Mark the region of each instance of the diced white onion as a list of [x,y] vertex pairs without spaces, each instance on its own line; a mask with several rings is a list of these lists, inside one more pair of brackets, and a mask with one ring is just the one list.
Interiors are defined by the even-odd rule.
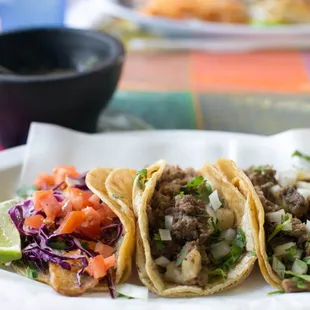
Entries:
[[305,189],[310,190],[310,184],[309,182],[299,181],[296,183],[297,188],[301,189]]
[[211,251],[214,258],[217,259],[221,258],[225,256],[229,253],[230,253],[231,249],[229,245],[224,241],[221,241],[221,242],[214,244],[211,245]]
[[218,195],[218,191],[216,190],[212,192],[209,196],[210,203],[213,209],[216,211],[220,208],[222,204],[220,200]]
[[283,216],[285,216],[285,211],[282,209],[279,210],[274,212],[266,213],[266,218],[269,222],[273,223],[280,224]]
[[307,264],[299,259],[296,259],[293,264],[292,268],[292,272],[299,274],[306,274],[308,270],[308,268]]
[[236,234],[236,230],[231,228],[228,229],[222,232],[221,236],[227,241],[229,242],[233,240]]
[[159,229],[159,231],[160,237],[162,241],[171,241],[172,239],[171,235],[169,230],[165,229]]
[[286,186],[293,185],[296,183],[297,179],[297,171],[293,170],[287,170],[289,171],[281,172],[279,174],[279,184],[284,187]]
[[163,256],[160,257],[155,260],[155,262],[156,264],[162,267],[166,268],[166,266],[170,263],[172,262],[170,260]]
[[213,208],[209,206],[208,207],[207,205],[206,210],[210,217],[214,218],[215,220],[216,218],[216,214]]
[[306,226],[307,232],[310,233],[310,221],[308,220],[307,219]]
[[126,296],[129,297],[130,297],[143,300],[148,300],[148,290],[146,287],[142,286],[135,285],[131,284],[120,284],[115,287],[116,292]]
[[280,192],[281,188],[279,185],[275,185],[270,188],[271,193],[275,196]]
[[283,231],[291,231],[293,230],[292,221],[292,214],[288,213],[287,214],[288,218],[289,216],[288,220],[287,220],[282,224],[282,228],[280,229]]
[[296,244],[295,242],[290,242],[286,243],[282,245],[277,246],[274,250],[274,255],[278,257],[280,257],[286,255],[288,250],[293,247],[297,245]]
[[294,253],[293,258],[298,259],[300,259],[301,258],[303,254],[303,250],[301,249],[297,249],[295,255]]
[[272,261],[272,267],[275,272],[282,278],[284,278],[285,274],[285,266],[277,257],[273,256]]
[[173,221],[173,216],[168,215],[166,216],[165,217],[165,228],[169,230],[171,230]]
[[297,188],[297,192],[303,196],[306,200],[310,197],[310,190],[306,189]]

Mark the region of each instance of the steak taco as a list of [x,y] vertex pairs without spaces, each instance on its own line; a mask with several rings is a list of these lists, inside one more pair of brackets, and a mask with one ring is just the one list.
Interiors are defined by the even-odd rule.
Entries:
[[245,198],[213,165],[206,165],[199,171],[167,165],[165,161],[161,160],[137,173],[134,184],[133,193],[133,203],[134,211],[138,220],[137,229],[136,261],[140,280],[153,292],[162,296],[172,297],[203,296],[212,294],[232,287],[242,282],[250,273],[256,260],[254,253],[253,225],[254,203],[250,194]]
[[13,268],[19,273],[38,281],[48,284],[61,294],[69,296],[78,296],[89,290],[98,291],[110,290],[111,296],[114,297],[114,284],[125,282],[131,273],[131,261],[135,243],[135,233],[134,216],[131,210],[131,200],[134,171],[127,169],[110,169],[100,168],[94,169],[86,174],[79,174],[73,166],[61,166],[54,169],[53,175],[41,174],[34,183],[35,188],[31,194],[27,194],[21,202],[11,208],[8,212],[20,235],[22,259],[12,262]]
[[270,166],[265,166],[251,167],[244,172],[237,168],[231,161],[223,160],[218,160],[218,166],[231,182],[245,193],[249,192],[253,193],[256,209],[256,216],[258,224],[258,228],[256,232],[256,238],[259,246],[258,253],[258,259],[261,271],[264,277],[268,283],[282,290],[287,293],[295,292],[310,291],[310,268],[308,268],[310,261],[310,240],[309,236],[310,224],[309,220],[310,216],[310,182],[309,174],[302,171],[292,170],[278,173]]

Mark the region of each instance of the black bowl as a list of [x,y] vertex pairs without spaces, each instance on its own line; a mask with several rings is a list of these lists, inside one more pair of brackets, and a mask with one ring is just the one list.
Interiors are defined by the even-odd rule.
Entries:
[[0,146],[11,147],[25,143],[30,123],[34,121],[53,123],[81,131],[90,133],[95,132],[98,119],[101,111],[108,103],[115,90],[121,74],[125,52],[121,43],[107,34],[91,31],[60,28],[49,28],[47,29],[37,29],[9,32],[0,35],[0,64],[16,73],[15,75],[0,74]]

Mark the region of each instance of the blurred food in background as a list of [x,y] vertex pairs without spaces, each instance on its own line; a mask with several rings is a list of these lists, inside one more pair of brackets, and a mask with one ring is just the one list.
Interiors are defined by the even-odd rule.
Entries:
[[308,0],[251,0],[252,4],[250,6],[251,13],[253,21],[274,24],[283,24],[306,23],[310,23],[310,1]]
[[249,23],[249,13],[246,4],[241,0],[168,0],[150,0],[142,7],[141,12],[151,15],[177,19],[192,18],[208,21],[230,23]]
[[[157,16],[174,19],[183,19],[194,18],[205,21],[218,22],[223,23],[264,24],[268,25],[275,24],[285,24],[306,23],[310,22],[310,0],[146,0],[137,2],[133,0],[131,5],[137,7],[140,12],[152,16]],[[125,2],[128,6],[128,0]]]

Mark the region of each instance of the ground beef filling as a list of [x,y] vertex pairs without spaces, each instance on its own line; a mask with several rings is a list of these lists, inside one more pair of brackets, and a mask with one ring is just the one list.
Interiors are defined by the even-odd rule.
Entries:
[[[149,224],[149,231],[151,238],[151,251],[153,258],[157,258],[163,256],[172,261],[176,261],[178,255],[184,246],[187,247],[187,252],[192,252],[194,256],[196,249],[200,254],[202,267],[210,262],[206,251],[205,244],[212,234],[214,229],[208,223],[209,216],[206,210],[206,202],[196,198],[190,194],[185,194],[181,193],[181,187],[185,185],[196,177],[197,173],[192,169],[183,170],[176,166],[167,166],[155,189],[151,202],[147,209]],[[165,229],[165,215],[173,216],[172,226],[170,230],[172,241],[163,242],[165,246],[159,246],[158,241],[151,237],[158,233],[158,229]],[[195,284],[202,285],[206,284],[207,278],[201,271],[200,276],[188,282],[188,284]]]
[[[306,200],[297,190],[297,186],[291,186],[281,187],[275,177],[276,171],[267,165],[263,167],[252,167],[245,171],[245,172],[252,182],[266,213],[278,211],[284,209],[286,213],[291,214],[292,218],[291,221],[292,227],[292,231],[279,231],[269,242],[268,239],[275,231],[277,224],[265,221],[265,228],[267,243],[267,253],[270,257],[274,254],[274,250],[277,246],[292,242],[296,243],[297,249],[301,249],[303,253],[300,259],[304,259],[310,256],[309,238],[307,232],[305,221],[310,218],[310,213],[309,209],[310,203],[309,199]],[[286,292],[310,291],[310,283],[306,282],[303,288],[298,287],[295,280],[289,279],[283,279],[282,286]],[[286,270],[290,270],[293,264],[292,260],[283,260]],[[280,188],[276,193],[272,191],[273,186],[277,186]],[[310,274],[310,268],[308,268],[308,274]]]

